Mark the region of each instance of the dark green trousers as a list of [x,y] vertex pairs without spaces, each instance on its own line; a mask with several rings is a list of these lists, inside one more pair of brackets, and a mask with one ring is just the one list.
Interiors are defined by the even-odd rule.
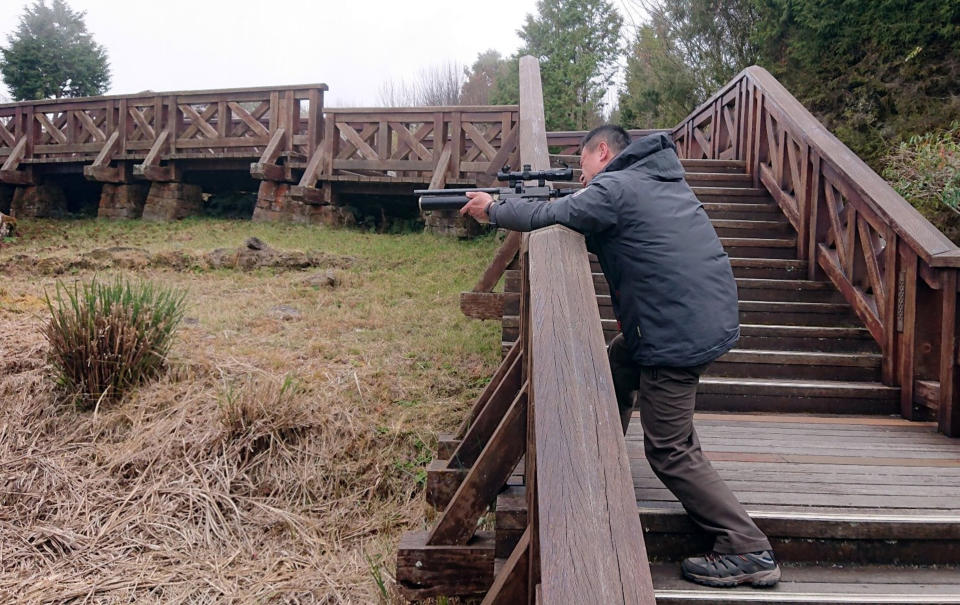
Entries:
[[696,392],[701,374],[707,365],[684,368],[638,366],[630,358],[622,335],[618,335],[609,345],[609,357],[624,433],[629,423],[635,395],[644,434],[645,454],[655,474],[678,499],[696,525],[715,536],[714,550],[721,553],[744,553],[771,549],[769,542],[703,454],[693,423]]

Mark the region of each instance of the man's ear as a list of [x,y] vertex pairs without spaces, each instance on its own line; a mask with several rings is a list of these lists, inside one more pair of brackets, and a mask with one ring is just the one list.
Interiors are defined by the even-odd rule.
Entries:
[[598,150],[600,154],[600,160],[604,162],[612,159],[613,155],[609,146],[606,141],[601,140],[598,144]]

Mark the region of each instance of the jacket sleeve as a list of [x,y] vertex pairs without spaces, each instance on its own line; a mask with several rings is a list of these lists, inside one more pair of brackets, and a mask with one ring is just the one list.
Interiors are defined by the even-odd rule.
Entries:
[[617,221],[617,211],[613,193],[606,182],[595,179],[590,185],[571,195],[552,201],[527,201],[509,198],[495,202],[489,209],[490,220],[495,226],[517,231],[530,231],[555,224],[560,224],[584,234],[600,233],[616,225]]

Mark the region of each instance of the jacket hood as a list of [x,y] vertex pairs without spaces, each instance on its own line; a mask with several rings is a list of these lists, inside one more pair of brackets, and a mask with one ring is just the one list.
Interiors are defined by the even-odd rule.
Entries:
[[676,146],[668,135],[664,133],[658,133],[643,137],[633,142],[617,155],[605,168],[602,172],[612,172],[634,167],[652,175],[667,179],[679,179],[684,177],[684,171],[676,152]]

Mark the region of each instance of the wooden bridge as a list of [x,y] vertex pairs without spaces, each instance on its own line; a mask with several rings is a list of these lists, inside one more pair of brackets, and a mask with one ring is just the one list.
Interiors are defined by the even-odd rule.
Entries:
[[[404,195],[413,209],[412,189],[430,186],[490,186],[504,164],[518,165],[518,108],[514,106],[383,108],[324,108],[325,84],[288,87],[176,92],[26,102],[0,105],[0,187],[6,185],[14,215],[41,217],[63,213],[65,201],[60,185],[71,173],[102,184],[98,215],[104,218],[176,219],[199,211],[201,192],[199,175],[208,174],[246,177],[249,186],[258,188],[258,202],[252,218],[340,224],[351,217],[341,208],[343,201],[357,195]],[[427,223],[438,230],[463,230],[463,220],[450,213],[435,213]],[[576,144],[577,133],[555,133],[552,145]]]
[[[409,598],[443,595],[482,595],[484,603],[960,603],[960,441],[960,417],[957,310],[960,251],[833,136],[762,68],[748,68],[672,131],[691,186],[704,205],[731,259],[740,295],[741,342],[708,369],[698,395],[697,425],[706,454],[771,540],[785,568],[776,589],[708,589],[681,580],[678,559],[711,547],[646,464],[638,420],[622,438],[604,344],[616,331],[606,283],[580,235],[559,226],[524,235],[511,233],[472,292],[464,293],[461,304],[466,314],[503,320],[503,361],[455,434],[440,436],[437,457],[428,470],[427,501],[441,512],[429,530],[405,534],[396,558],[398,587]],[[521,59],[520,159],[543,168],[549,163],[536,61]],[[567,163],[580,133],[568,133]],[[491,291],[502,280],[504,292]]]

